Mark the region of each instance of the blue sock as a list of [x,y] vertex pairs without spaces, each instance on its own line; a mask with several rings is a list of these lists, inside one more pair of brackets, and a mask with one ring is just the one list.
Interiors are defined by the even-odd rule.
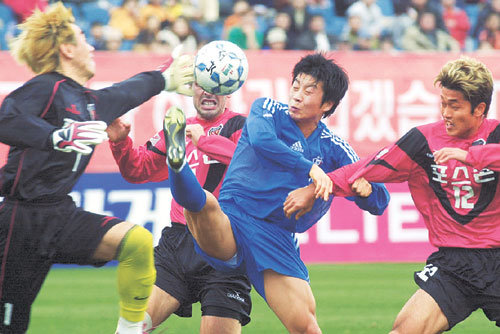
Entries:
[[199,183],[196,177],[190,168],[186,163],[180,170],[176,172],[169,167],[168,166],[171,192],[176,202],[189,211],[194,212],[200,212],[206,203],[206,196],[205,192]]

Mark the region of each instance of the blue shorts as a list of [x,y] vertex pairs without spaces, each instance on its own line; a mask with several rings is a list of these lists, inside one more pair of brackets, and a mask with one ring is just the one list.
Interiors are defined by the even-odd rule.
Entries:
[[308,270],[300,257],[300,252],[295,234],[285,230],[271,223],[248,215],[243,212],[231,202],[222,202],[221,207],[230,220],[237,246],[237,253],[234,258],[224,261],[208,256],[195,241],[195,248],[211,266],[220,271],[229,271],[246,274],[258,293],[266,300],[263,277],[263,270],[270,269],[281,274],[302,279],[309,282]]

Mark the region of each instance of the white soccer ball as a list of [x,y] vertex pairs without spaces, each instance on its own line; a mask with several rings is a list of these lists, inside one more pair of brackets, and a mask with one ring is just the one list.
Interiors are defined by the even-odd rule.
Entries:
[[217,95],[227,95],[231,94],[240,88],[246,80],[248,73],[248,62],[243,50],[233,43],[228,41],[218,40],[209,43],[202,47],[197,53],[195,59],[195,80],[197,84],[207,92]]

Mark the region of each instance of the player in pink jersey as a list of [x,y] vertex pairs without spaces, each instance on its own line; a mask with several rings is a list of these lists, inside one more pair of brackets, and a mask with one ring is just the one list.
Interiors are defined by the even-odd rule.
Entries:
[[[429,257],[423,270],[414,274],[415,281],[420,288],[408,301],[397,316],[391,333],[439,333],[448,330],[466,318],[476,309],[481,308],[489,319],[500,326],[500,203],[499,173],[500,169],[500,121],[486,118],[492,98],[493,80],[490,71],[480,62],[474,59],[464,57],[447,63],[434,80],[441,88],[441,112],[443,120],[414,128],[392,145],[370,157],[328,174],[334,183],[333,194],[343,196],[352,196],[351,183],[361,176],[371,182],[407,182],[413,199],[428,228],[430,242],[440,249]],[[298,194],[313,193],[311,189],[302,188],[292,192],[284,205],[285,214],[289,215],[298,210],[308,210],[310,204],[300,200]]]
[[[204,333],[240,334],[242,325],[246,325],[250,320],[251,301],[250,296],[250,283],[245,275],[222,273],[213,269],[196,253],[191,235],[186,225],[182,207],[172,199],[170,215],[171,225],[164,228],[159,244],[155,249],[155,265],[157,269],[157,279],[149,302],[145,320],[145,331],[149,332],[163,322],[173,313],[183,317],[190,317],[193,303],[200,301],[202,310],[202,319],[200,331]],[[210,94],[194,83],[193,88],[193,103],[198,115],[187,120],[186,133],[188,139],[186,145],[187,162],[196,174],[197,179],[204,188],[218,197],[223,178],[233,154],[246,118],[226,108],[227,97]],[[169,179],[166,157],[165,139],[162,131],[153,136],[145,145],[134,148],[132,140],[128,135],[131,126],[116,120],[107,130],[113,155],[124,178],[131,183],[160,182]]]

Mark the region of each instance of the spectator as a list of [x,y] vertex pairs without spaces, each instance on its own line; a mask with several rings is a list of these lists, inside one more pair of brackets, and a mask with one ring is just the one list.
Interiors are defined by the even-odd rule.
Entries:
[[291,0],[291,6],[285,9],[289,14],[292,20],[290,31],[292,35],[291,37],[294,38],[302,33],[308,29],[309,23],[311,16],[307,9],[307,4],[306,0]]
[[[281,28],[286,34],[286,38],[287,42],[285,49],[293,49],[293,40],[291,37],[290,29],[291,27],[291,18],[289,14],[287,12],[281,11],[282,12],[277,12],[274,16],[274,18],[271,29],[275,27]],[[269,30],[268,32],[265,34],[269,34]]]
[[404,50],[409,51],[459,51],[460,47],[457,41],[446,32],[440,29],[436,25],[436,15],[430,11],[424,11],[419,16],[416,24],[409,27],[403,37],[402,43]]
[[473,38],[478,39],[479,37],[480,32],[484,29],[484,25],[489,14],[494,13],[500,14],[500,0],[492,0],[487,3],[484,6],[479,13],[477,19],[475,27],[473,27],[473,30],[471,35]]
[[470,28],[470,24],[469,19],[466,12],[456,6],[456,0],[441,0],[443,8],[443,19],[449,33],[454,39],[458,41],[462,50],[465,48],[465,44],[468,33]]
[[326,31],[331,32],[335,30],[336,21],[335,15],[332,15],[332,13],[335,13],[334,4],[335,0],[307,0],[307,8],[308,12],[312,15],[323,15],[326,27]]
[[479,37],[479,49],[483,50],[487,49],[488,50],[500,50],[500,14],[492,12],[488,16],[484,25],[484,29],[480,32]]
[[321,52],[329,51],[333,49],[336,43],[335,37],[326,33],[325,26],[325,22],[323,16],[319,15],[314,15],[309,22],[309,29],[305,31],[297,37],[297,40],[295,45],[297,49],[308,50],[313,50]]
[[228,34],[229,30],[235,26],[240,24],[243,15],[249,10],[250,10],[250,6],[248,2],[245,0],[236,0],[236,1],[233,6],[233,10],[232,14],[225,19],[223,25],[223,38],[226,39]]
[[254,10],[250,9],[245,13],[243,15],[240,24],[230,29],[228,33],[228,40],[234,43],[244,50],[257,50],[262,48],[264,40],[264,35],[258,28]]
[[[166,0],[166,6],[165,4],[167,14],[166,18],[166,22],[162,23],[166,26],[170,25],[172,23],[180,16],[182,16],[183,12],[183,7],[181,3],[179,1],[175,0]],[[164,26],[161,27],[164,28]]]
[[161,28],[161,22],[159,17],[155,15],[150,15],[146,22],[146,26],[140,31],[135,44],[133,48],[136,51],[154,51],[157,40],[157,35]]
[[219,0],[191,0],[193,6],[191,7],[198,16],[194,17],[191,17],[190,23],[192,28],[196,33],[199,40],[204,43],[214,40],[221,39],[223,31],[222,22],[219,17]]
[[347,9],[354,3],[358,0],[335,0],[334,3],[335,15],[341,17],[345,17]]
[[442,12],[439,2],[439,0],[410,0],[410,6],[408,12],[410,16],[415,23],[417,21],[421,13],[426,12],[431,12],[435,15],[436,19],[436,27],[441,30],[448,32],[445,24],[443,19]]
[[361,28],[363,32],[371,38],[378,38],[380,35],[386,24],[386,21],[380,7],[376,4],[375,0],[358,0],[350,6],[347,10],[347,16],[349,17],[355,15],[359,17],[361,21]]
[[141,29],[145,29],[149,25],[148,21],[151,16],[155,16],[160,22],[160,23],[167,22],[169,17],[169,13],[167,7],[162,4],[163,0],[149,0],[147,4],[141,7],[139,11],[140,21],[140,25]]
[[110,26],[120,31],[122,35],[125,40],[134,41],[138,35],[140,31],[140,17],[139,12],[140,8],[139,5],[138,0],[124,0],[121,7],[116,8],[112,9],[110,14],[110,18],[109,25]]
[[381,51],[390,53],[398,50],[395,48],[394,41],[391,34],[387,33],[383,33],[379,39],[378,44],[378,49]]
[[183,52],[188,53],[195,53],[198,48],[198,42],[196,34],[191,28],[188,20],[184,16],[180,16],[175,20],[170,29],[166,29],[159,32],[157,37],[161,44],[162,42],[166,48],[170,53],[173,49],[179,45],[183,44]]
[[98,22],[94,22],[91,27],[89,32],[90,32],[89,36],[87,40],[89,44],[93,46],[95,50],[99,51],[107,49],[106,45],[105,30],[104,26],[102,23]]
[[362,28],[362,22],[361,18],[357,15],[351,15],[348,19],[348,23],[344,28],[341,34],[341,40],[342,42],[339,48],[343,50],[370,50],[378,48],[376,44],[377,39],[369,36]]
[[105,26],[107,27],[104,27],[104,35],[106,42],[106,50],[109,51],[120,51],[122,48],[123,40],[123,36],[121,32],[119,30],[109,26]]
[[279,27],[272,27],[268,32],[266,38],[266,43],[267,43],[266,47],[267,49],[276,50],[285,50],[287,47],[287,36],[286,31]]
[[394,15],[391,30],[392,39],[394,43],[394,46],[398,49],[403,49],[402,44],[402,39],[407,29],[411,26],[416,23],[416,16],[417,14],[415,10],[410,10],[411,0],[393,0],[394,11]]

